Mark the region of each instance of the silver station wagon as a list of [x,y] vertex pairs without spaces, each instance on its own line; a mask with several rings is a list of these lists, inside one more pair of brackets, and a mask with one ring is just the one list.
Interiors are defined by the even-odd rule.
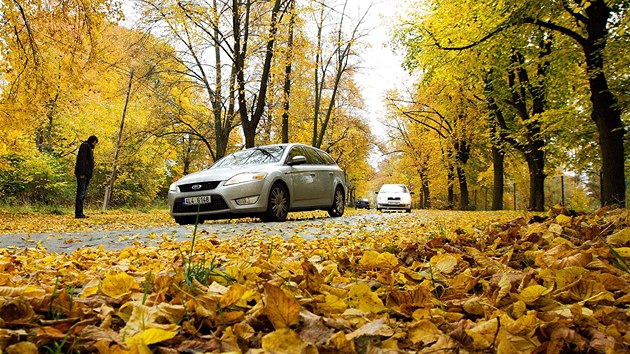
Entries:
[[333,217],[343,216],[347,191],[344,172],[326,152],[312,147],[300,144],[276,144],[246,149],[226,156],[216,162],[208,169],[187,175],[170,186],[168,196],[170,211],[176,222],[183,225],[195,223],[198,214],[200,224],[204,220],[253,216],[260,217],[266,221],[284,221],[290,211],[325,210]]

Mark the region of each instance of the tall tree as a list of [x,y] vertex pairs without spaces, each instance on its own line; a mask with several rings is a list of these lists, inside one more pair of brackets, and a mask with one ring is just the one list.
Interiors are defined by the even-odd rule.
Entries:
[[591,118],[597,129],[603,177],[601,203],[607,205],[625,205],[624,139],[626,127],[622,119],[622,110],[615,92],[611,91],[609,81],[611,77],[608,67],[618,59],[606,50],[611,42],[625,41],[622,34],[627,30],[627,16],[630,5],[626,0],[554,0],[546,2],[544,7],[537,1],[505,1],[497,4],[489,3],[438,0],[433,3],[432,14],[437,14],[442,21],[437,26],[429,27],[422,24],[419,31],[409,30],[407,34],[414,33],[441,50],[460,52],[474,48],[485,42],[499,38],[508,48],[513,42],[511,36],[504,36],[505,32],[515,28],[519,31],[532,32],[542,28],[569,39],[561,50],[571,51],[576,45],[584,57],[580,60],[585,71],[588,84],[591,109]]
[[291,81],[292,65],[294,54],[294,34],[296,13],[295,12],[295,0],[291,0],[289,12],[289,23],[287,45],[285,64],[285,73],[283,89],[283,99],[282,126],[281,130],[282,140],[283,143],[289,143],[289,113],[290,103]]
[[60,117],[76,108],[73,98],[84,89],[82,76],[98,59],[98,30],[105,21],[117,19],[120,14],[118,4],[109,0],[97,0],[86,6],[82,1],[66,0],[43,2],[13,0],[0,3],[1,18],[0,25],[1,32],[0,49],[6,67],[2,76],[2,94],[0,122],[6,127],[16,127],[23,128],[21,134],[28,134],[39,151],[51,154],[58,154],[69,141],[62,141],[66,137],[58,131],[61,126]]
[[[143,0],[141,3],[144,16],[143,21],[147,32],[154,33],[173,45],[178,51],[172,59],[178,62],[183,69],[175,72],[181,75],[180,80],[187,80],[190,84],[189,95],[197,96],[196,90],[200,90],[207,95],[207,118],[191,119],[195,116],[187,114],[173,114],[165,116],[167,123],[157,134],[174,134],[200,140],[206,145],[213,160],[217,160],[225,155],[229,146],[230,134],[236,127],[236,68],[231,62],[233,53],[230,47],[229,34],[232,28],[226,24],[227,19],[224,14],[230,10],[231,3],[215,0],[200,3],[184,2],[159,2],[151,0]],[[228,61],[226,69],[226,57]]]
[[[510,145],[524,155],[529,171],[530,189],[529,210],[543,211],[545,206],[544,190],[545,172],[545,150],[546,144],[542,130],[542,117],[548,108],[547,99],[548,74],[550,65],[549,58],[551,53],[552,43],[551,39],[543,34],[538,40],[539,44],[531,40],[529,46],[534,53],[534,57],[526,58],[520,49],[513,49],[509,57],[504,82],[499,82],[504,79],[496,75],[502,68],[491,69],[489,75],[485,77],[485,94],[493,121],[490,125],[494,138],[499,140],[494,148],[502,142]],[[502,162],[502,157],[495,151],[495,161]],[[505,93],[501,94],[498,87],[505,87]],[[500,108],[508,105],[509,110]]]
[[[337,97],[343,80],[351,71],[350,59],[353,55],[358,40],[366,34],[361,33],[361,28],[365,21],[370,8],[365,11],[352,27],[349,34],[345,34],[345,24],[348,19],[347,10],[348,0],[343,2],[342,9],[338,14],[338,22],[335,27],[334,39],[329,54],[325,53],[326,44],[324,40],[324,29],[326,25],[326,19],[337,10],[330,10],[325,1],[321,1],[316,22],[317,30],[315,54],[314,83],[314,96],[313,131],[311,145],[321,147],[337,103]],[[323,95],[326,91],[330,92],[328,96]],[[322,106],[327,103],[326,107],[322,112]],[[330,74],[333,79],[328,79]]]
[[254,96],[248,97],[247,90],[248,86],[245,77],[248,61],[249,29],[252,7],[252,1],[246,1],[243,5],[237,0],[232,0],[232,9],[233,40],[234,56],[234,69],[236,73],[238,110],[245,139],[245,147],[251,147],[255,146],[256,131],[259,123],[265,111],[268,87],[278,25],[288,6],[290,0],[275,0],[271,9],[266,42],[264,46],[262,70],[259,79],[259,85]]

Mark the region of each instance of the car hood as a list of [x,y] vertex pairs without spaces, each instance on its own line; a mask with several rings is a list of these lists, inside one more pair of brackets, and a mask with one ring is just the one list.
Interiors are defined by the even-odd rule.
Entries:
[[181,178],[177,181],[177,185],[211,181],[224,181],[238,174],[248,172],[268,172],[270,166],[279,166],[276,164],[265,164],[263,165],[241,166],[237,166],[217,168],[212,168],[192,173]]

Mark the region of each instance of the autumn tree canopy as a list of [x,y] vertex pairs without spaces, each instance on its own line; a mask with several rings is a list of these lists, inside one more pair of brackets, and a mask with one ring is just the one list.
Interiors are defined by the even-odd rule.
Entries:
[[[366,20],[372,10],[368,3],[360,12],[352,1],[340,0],[164,1],[142,0],[130,4],[109,0],[35,2],[14,0],[1,3],[0,138],[0,187],[8,202],[71,204],[73,191],[72,164],[79,143],[92,133],[100,136],[93,201],[101,199],[106,185],[113,182],[113,205],[146,204],[160,198],[171,181],[209,165],[226,154],[250,146],[291,141],[310,144],[328,151],[347,172],[351,196],[373,198],[381,183],[407,183],[414,191],[414,205],[425,208],[489,209],[520,208],[539,210],[563,201],[576,208],[589,209],[604,204],[625,205],[629,172],[627,140],[628,106],[628,5],[626,1],[549,1],[545,7],[534,1],[410,1],[399,16],[390,20],[393,46],[405,57],[404,66],[414,78],[382,99],[389,112],[375,123],[373,112],[367,112],[358,77],[370,33]],[[127,114],[119,145],[117,139],[129,87]],[[378,136],[370,130],[384,127]]]

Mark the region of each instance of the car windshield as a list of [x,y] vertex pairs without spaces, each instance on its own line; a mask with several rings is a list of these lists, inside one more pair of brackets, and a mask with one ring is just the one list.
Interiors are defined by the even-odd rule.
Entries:
[[407,189],[405,186],[401,185],[383,185],[380,190],[381,193],[407,193]]
[[283,146],[268,146],[266,147],[252,148],[233,153],[233,154],[226,156],[215,163],[211,168],[227,167],[236,166],[255,165],[273,163],[279,162],[283,154],[285,147]]

